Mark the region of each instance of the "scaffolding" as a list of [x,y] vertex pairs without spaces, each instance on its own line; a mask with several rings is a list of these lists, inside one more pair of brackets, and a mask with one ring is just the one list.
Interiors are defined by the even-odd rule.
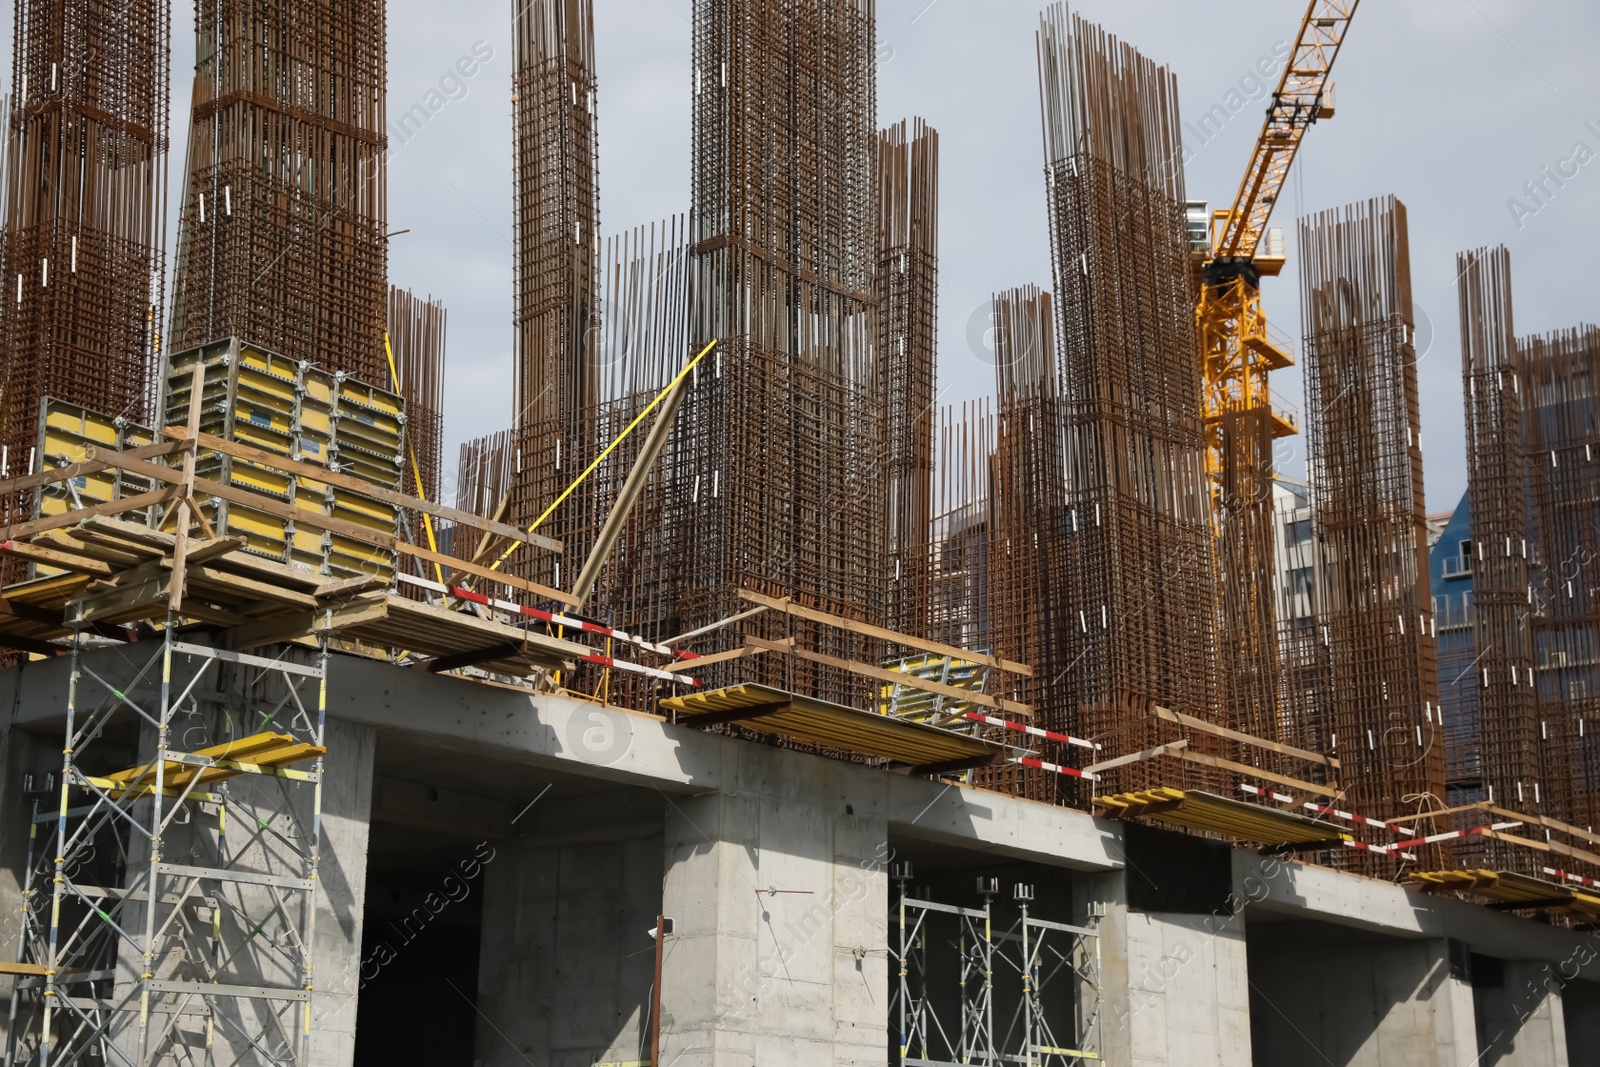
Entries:
[[[1091,905],[1088,925],[1079,926],[1040,918],[1032,914],[1035,886],[1017,882],[1011,894],[1017,917],[1000,933],[995,932],[999,880],[981,875],[975,882],[980,907],[966,907],[932,900],[930,891],[913,887],[913,865],[902,860],[890,871],[896,886],[898,980],[890,1016],[898,1028],[894,1063],[906,1067],[948,1067],[1010,1063],[1048,1067],[1101,1058],[1103,1045],[1098,927],[1099,909]],[[997,1027],[997,1009],[1006,1019]]]
[[74,621],[58,811],[35,809],[30,854],[5,1064],[152,1064],[170,1062],[305,1064],[310,1063],[315,897],[319,876],[325,763],[327,644],[306,656],[266,658],[184,640],[176,616],[168,616],[161,638],[128,680],[104,675],[85,659],[94,613],[85,606]]

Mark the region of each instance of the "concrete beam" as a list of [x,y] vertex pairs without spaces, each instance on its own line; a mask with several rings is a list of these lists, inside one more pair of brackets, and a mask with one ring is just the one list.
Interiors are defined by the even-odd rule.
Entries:
[[1235,891],[1241,899],[1250,901],[1249,907],[1302,919],[1313,919],[1401,938],[1454,939],[1468,944],[1473,952],[1502,959],[1527,960],[1565,966],[1570,976],[1600,981],[1600,951],[1585,946],[1594,944],[1593,938],[1444,896],[1374,879],[1298,862],[1274,860],[1243,850],[1235,851]]

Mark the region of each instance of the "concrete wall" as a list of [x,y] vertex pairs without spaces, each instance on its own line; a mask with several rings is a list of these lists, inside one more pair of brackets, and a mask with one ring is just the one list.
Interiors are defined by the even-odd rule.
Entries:
[[1466,980],[1451,975],[1448,943],[1442,939],[1399,940],[1330,929],[1319,923],[1268,923],[1252,930],[1248,952],[1251,978],[1251,1018],[1255,1067],[1297,1067],[1310,1062],[1367,1067],[1471,1067],[1478,1059],[1472,988]]
[[663,978],[663,1061],[685,1067],[883,1067],[887,1062],[887,821],[882,805],[860,797],[853,803],[837,789],[843,768],[809,757],[770,758],[777,753],[753,749],[738,753],[740,790],[673,801],[666,816],[664,907],[678,924]]
[[1228,1067],[1251,1062],[1250,1000],[1243,915],[1227,914],[1179,914],[1139,910],[1127,906],[1127,873],[1083,879],[1086,900],[1102,903],[1106,913],[1099,926],[1104,1005],[1102,1009],[1102,1041],[1106,1062],[1142,1067]]
[[653,837],[591,843],[544,844],[536,840],[499,841],[484,868],[484,906],[478,989],[479,1021],[476,1061],[484,1067],[519,1067],[530,1062],[546,1067],[586,1067],[597,1064],[648,1060],[648,1020],[654,960],[653,943],[646,933],[654,924],[661,900],[662,842],[659,832]]
[[1563,1010],[1562,982],[1548,964],[1507,961],[1502,966],[1503,981],[1491,986],[1481,982],[1474,982],[1478,1037],[1482,1067],[1568,1067],[1565,1017]]

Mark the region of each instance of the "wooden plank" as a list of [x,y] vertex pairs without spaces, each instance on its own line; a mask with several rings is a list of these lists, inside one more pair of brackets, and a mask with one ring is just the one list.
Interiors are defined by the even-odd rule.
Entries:
[[1032,707],[1012,701],[977,693],[898,672],[822,654],[753,636],[747,634],[746,643],[772,651],[786,652],[798,658],[848,671],[857,675],[938,694],[964,702],[1028,717],[1032,716]]
[[192,561],[188,569],[190,580],[224,588],[258,600],[269,600],[288,608],[301,608],[313,610],[319,606],[319,596],[288,589],[206,565],[195,566]]
[[576,599],[568,593],[495,570],[474,565],[459,559],[400,541],[391,535],[320,513],[297,508],[277,500],[207,479],[196,478],[195,489],[203,495],[214,495],[279,518],[352,538],[377,547],[439,564],[454,571],[478,575],[566,605],[572,605]]
[[173,487],[167,487],[147,493],[105,502],[57,516],[25,522],[0,530],[0,540],[16,540],[43,532],[76,525],[87,519],[99,516],[113,515],[136,510],[174,500],[181,492]]
[[[427,501],[376,485],[358,477],[336,472],[275,453],[203,433],[197,433],[196,438],[201,446],[235,457],[259,463],[284,472],[364,494],[402,508],[420,511],[502,537],[520,540],[549,551],[558,552],[563,550],[562,542],[541,534],[530,534],[513,526],[438,503]],[[183,435],[182,429],[168,428],[165,433],[175,436]]]
[[232,635],[235,648],[241,650],[262,645],[285,642],[313,634],[327,633],[388,618],[388,602],[386,598],[375,598],[331,606],[322,606],[312,611],[300,611],[251,622],[234,630]]
[[436,657],[423,665],[423,669],[429,673],[443,673],[501,659],[515,658],[523,654],[519,644],[508,641],[500,643],[463,652]]
[[749,645],[728,651],[709,654],[692,659],[676,661],[658,668],[671,673],[688,673],[705,666],[765,653],[772,650]]
[[1290,786],[1303,791],[1326,797],[1338,797],[1342,792],[1336,788],[1329,788],[1224,759],[1184,749],[1171,752],[1180,759],[1216,768],[1229,770],[1251,777],[1259,778]]
[[1096,763],[1083,768],[1084,774],[1092,774],[1142,761],[1187,747],[1189,743],[1188,739],[1182,739],[1177,741],[1153,747],[1131,754]]
[[191,548],[186,557],[186,564],[192,567],[244,548],[247,542],[243,537],[225,537],[206,542],[195,548]]
[[1542,816],[1527,815],[1499,807],[1487,802],[1477,805],[1492,813],[1503,817],[1537,825],[1562,832],[1594,844],[1600,844],[1600,835],[1590,832],[1555,819]]
[[59,611],[23,602],[0,597],[0,616],[7,616],[27,622],[40,623],[58,628],[62,627],[62,617]]
[[1168,722],[1184,725],[1190,728],[1323,765],[1336,769],[1340,767],[1339,760],[1306,750],[1260,738],[1204,721],[1195,717],[1156,705],[1153,710],[1156,716]]
[[743,600],[796,617],[818,622],[851,632],[879,638],[900,645],[969,662],[984,664],[1000,670],[1030,678],[1034,676],[1034,670],[1025,664],[974,651],[966,650],[890,630],[886,628],[838,616],[798,604],[786,599],[773,598],[750,590],[740,589],[737,594]]
[[108,577],[116,571],[112,566],[102,561],[54,549],[13,541],[0,542],[0,553],[41,565],[56,567],[95,577]]
[[[176,611],[181,608],[185,589],[185,574],[190,515],[199,513],[197,508],[191,507],[196,481],[197,447],[185,447],[182,456],[182,496],[177,502],[173,562],[168,595],[169,610]],[[204,383],[206,371],[204,359],[196,359],[191,377],[187,426],[178,439],[194,440],[199,429],[203,408]],[[90,458],[103,459],[98,449],[89,449]],[[142,463],[124,455],[119,462],[126,463]],[[156,467],[152,463],[145,467]]]
[[35,639],[7,634],[0,631],[0,646],[20,651],[50,656],[61,655],[69,650],[63,646],[55,645]]
[[387,588],[389,582],[375,575],[361,575],[332,581],[317,588],[315,594],[318,599],[324,600],[342,597],[348,597]]

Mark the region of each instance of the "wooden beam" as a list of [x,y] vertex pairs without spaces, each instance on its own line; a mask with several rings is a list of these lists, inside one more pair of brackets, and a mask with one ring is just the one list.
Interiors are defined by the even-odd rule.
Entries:
[[1326,797],[1337,797],[1341,792],[1336,788],[1329,788],[1221,758],[1186,750],[1171,752],[1180,759],[1216,768],[1230,770],[1247,776],[1259,778],[1290,786],[1303,791]]
[[[374,484],[356,476],[344,474],[268,451],[203,433],[196,434],[199,445],[224,454],[272,467],[277,470],[367,495],[405,509],[423,512],[502,537],[514,538],[553,552],[563,551],[562,542],[544,535],[530,534],[515,527],[448,506],[414,497]],[[171,436],[182,436],[183,430],[170,427],[163,432]]]
[[915,775],[939,775],[959,772],[983,766],[990,766],[1002,762],[1003,757],[992,753],[979,756],[971,756],[937,763],[913,766],[908,773]]
[[639,497],[648,483],[651,471],[667,441],[679,410],[690,388],[690,379],[686,376],[679,378],[669,391],[654,424],[647,435],[577,578],[571,585],[580,609],[587,600],[606,560],[611,554]]
[[43,532],[76,525],[92,517],[118,514],[137,510],[174,499],[181,492],[175,487],[166,487],[151,492],[105,502],[59,515],[13,525],[0,531],[0,540],[16,540]]
[[499,659],[515,658],[524,652],[519,644],[509,641],[468,651],[435,657],[423,666],[428,673],[443,673]]
[[355,600],[332,606],[320,606],[314,611],[298,611],[259,620],[246,620],[249,624],[239,626],[230,634],[235,649],[239,650],[294,640],[305,636],[337,631],[343,628],[381,620],[388,617],[387,597],[368,600]]
[[739,723],[782,713],[792,706],[790,700],[781,700],[743,706],[701,714],[683,715],[679,720],[681,724],[703,728],[730,723]]
[[28,622],[41,623],[57,627],[62,627],[62,616],[59,610],[50,609],[20,601],[0,597],[0,614]]
[[993,668],[1031,678],[1035,672],[1028,665],[979,652],[966,650],[835,615],[794,603],[790,600],[770,597],[750,590],[740,589],[738,593],[740,599],[800,618],[821,623],[851,632],[879,638],[900,645],[969,662],[988,665]]
[[190,548],[186,558],[186,564],[192,567],[229,554],[245,547],[247,540],[242,537],[225,537],[201,543],[198,547]]
[[1182,739],[1177,741],[1153,747],[1131,754],[1096,763],[1083,768],[1083,772],[1087,775],[1142,761],[1185,748],[1189,743],[1188,739]]
[[1600,844],[1600,836],[1569,824],[1548,817],[1522,814],[1496,806],[1490,803],[1480,805],[1490,812],[1505,817],[1559,831],[1594,844]]
[[966,703],[978,705],[1029,717],[1033,716],[1030,706],[920,678],[907,674],[822,654],[797,647],[792,647],[747,634],[746,643],[772,651],[786,652],[798,658],[848,671],[857,675],[938,694]]
[[1156,716],[1165,721],[1186,726],[1190,728],[1323,765],[1337,769],[1341,766],[1337,759],[1287,745],[1253,736],[1205,721],[1192,716],[1155,705],[1153,710]]
[[[191,504],[197,481],[196,472],[197,447],[186,447],[182,453],[181,498],[177,500],[172,571],[168,588],[168,609],[175,612],[181,609],[184,594],[187,547],[191,514],[200,513]],[[204,382],[206,373],[205,359],[196,358],[191,377],[187,426],[178,439],[194,441],[199,430],[203,409]],[[90,448],[90,458],[101,459],[97,448]],[[123,455],[121,463],[143,463]],[[150,473],[149,477],[158,478],[158,474]],[[144,464],[148,469],[157,465]]]
[[42,565],[56,567],[94,577],[108,577],[116,571],[110,564],[97,560],[50,548],[14,541],[0,542],[0,553]]
[[68,651],[65,647],[53,644],[32,638],[0,633],[0,647],[5,647],[20,651],[50,656],[60,655]]
[[691,659],[675,661],[658,668],[671,673],[688,673],[710,665],[765,653],[772,650],[749,645],[737,649],[704,655]]

